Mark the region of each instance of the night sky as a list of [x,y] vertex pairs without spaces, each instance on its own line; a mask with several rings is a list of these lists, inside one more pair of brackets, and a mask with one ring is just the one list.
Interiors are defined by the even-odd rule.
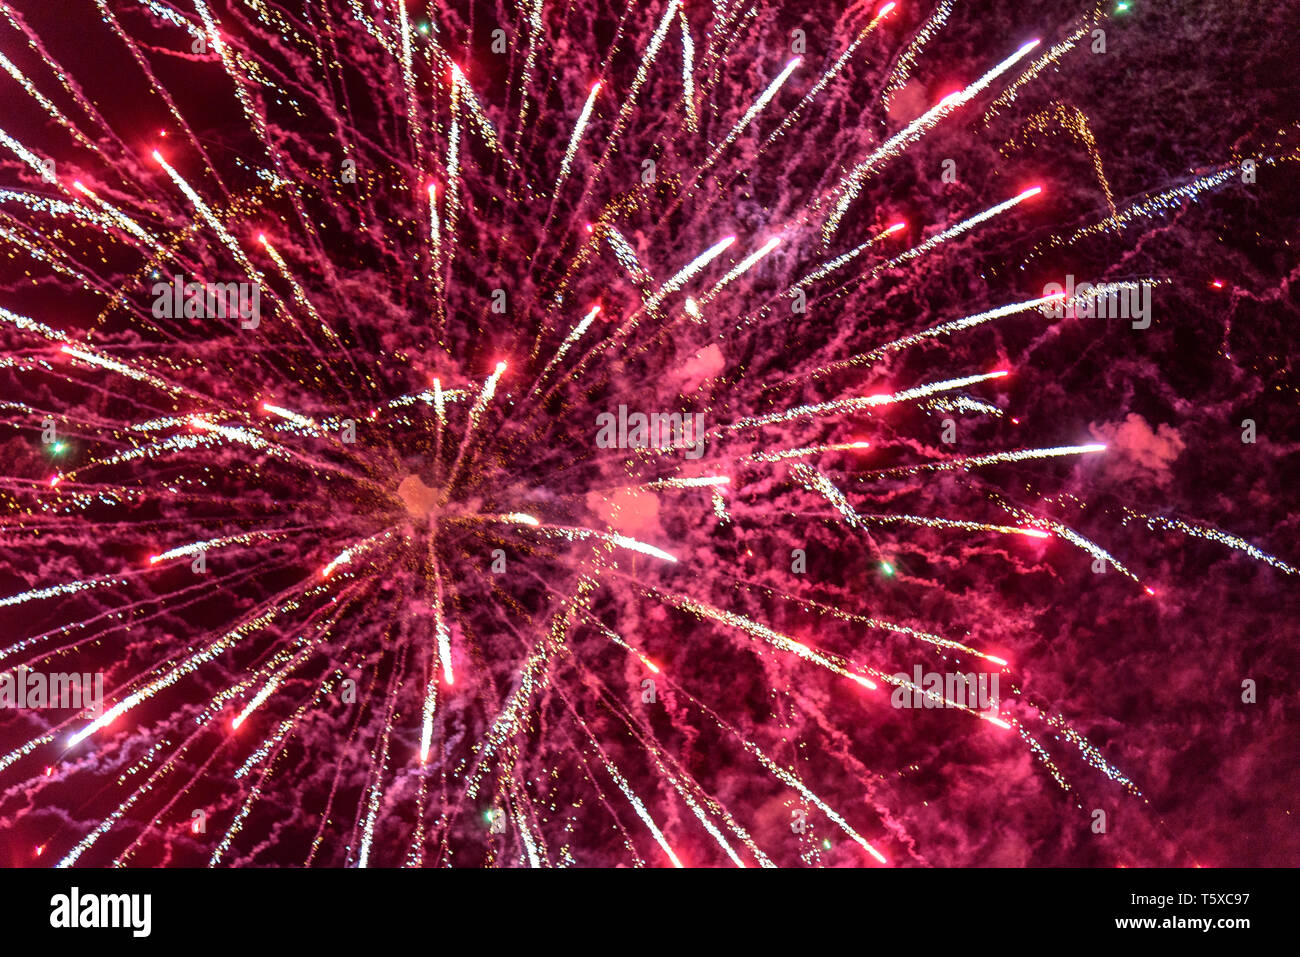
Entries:
[[[1300,321],[1300,130],[1295,83],[1300,7],[1221,0],[796,2],[498,3],[378,0],[0,0],[0,670],[103,675],[103,719],[75,708],[0,707],[0,862],[10,866],[1011,866],[1296,865],[1297,827],[1300,416],[1292,347]],[[896,686],[921,673],[998,675],[997,710],[894,707]],[[175,278],[258,290],[257,317],[158,314],[155,286]],[[612,449],[597,434],[621,410],[701,421],[704,451],[629,440]],[[1098,316],[1087,294],[1039,308],[1066,279],[1148,293],[1150,317]]]

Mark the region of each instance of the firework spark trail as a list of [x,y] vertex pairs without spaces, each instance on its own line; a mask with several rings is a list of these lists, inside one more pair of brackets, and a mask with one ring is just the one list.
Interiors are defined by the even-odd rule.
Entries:
[[116,224],[116,220],[108,216],[102,216],[81,204],[66,202],[49,198],[40,194],[14,190],[0,190],[0,202],[13,202],[55,217],[60,216],[69,216],[102,229],[108,224]]
[[802,57],[795,57],[787,63],[781,72],[777,75],[705,161],[696,173],[697,177],[715,164],[722,154],[753,121],[772,100],[780,88],[794,71],[802,62]]
[[[1048,532],[1052,533],[1089,554],[1095,559],[1108,564],[1136,583],[1142,584],[1141,579],[1113,555],[1101,546],[1060,522],[1053,519],[1032,515],[1026,510],[1002,503],[1003,508],[1029,524],[1035,525]],[[1148,594],[1155,594],[1151,587],[1143,585]]]
[[1105,197],[1113,224],[1117,221],[1118,213],[1110,183],[1106,176],[1103,163],[1089,119],[1082,111],[1075,107],[1055,102],[1049,108],[1034,114],[1017,135],[1007,144],[1013,148],[1019,148],[1031,133],[1044,133],[1053,121],[1073,136],[1087,151],[1092,161],[1096,177]]
[[325,565],[320,574],[322,578],[329,578],[338,567],[350,564],[355,559],[390,541],[393,537],[394,533],[390,530],[375,535],[347,547]]
[[181,557],[186,557],[235,544],[246,544],[261,540],[276,540],[276,536],[283,536],[292,530],[285,528],[269,529],[199,541],[176,547],[149,557],[150,565]]
[[679,23],[681,31],[683,59],[682,66],[683,99],[688,131],[699,134],[699,120],[695,104],[694,71],[695,48],[685,11],[679,8]]
[[569,541],[577,541],[590,538],[594,538],[614,546],[670,562],[677,562],[677,558],[665,551],[647,543],[613,532],[604,532],[594,529],[582,527],[563,526],[541,522],[532,516],[524,514],[480,515],[481,520],[492,521],[537,528],[540,533],[554,535]]
[[997,371],[992,373],[969,376],[932,383],[894,393],[842,399],[823,403],[804,405],[765,415],[747,417],[729,425],[713,430],[709,435],[720,435],[724,432],[753,428],[784,422],[807,416],[811,417],[845,413],[913,400],[1007,376],[1006,371]]
[[449,497],[459,475],[466,451],[474,438],[484,412],[491,402],[501,377],[505,372],[508,365],[504,362],[498,362],[493,372],[486,380],[479,395],[470,411],[467,425],[443,491],[441,500],[444,504]]
[[780,238],[776,237],[769,240],[759,249],[743,259],[698,299],[698,306],[704,306],[711,302],[721,291],[725,286],[739,278],[776,248],[780,243]]
[[968,102],[989,86],[999,76],[1011,68],[1039,44],[1036,39],[1027,43],[964,89],[948,96],[889,139],[867,158],[852,169],[842,180],[837,189],[840,195],[831,214],[823,227],[823,242],[827,244],[834,235],[849,207],[859,194],[866,180],[882,162],[898,155],[905,148],[918,140],[956,109]]
[[1147,523],[1148,527],[1180,532],[1184,534],[1220,543],[1230,548],[1244,552],[1252,558],[1265,563],[1289,575],[1300,575],[1300,569],[1238,537],[1217,529],[1189,523],[1175,518],[1137,513],[1133,513]]
[[998,307],[932,327],[923,331],[903,336],[863,353],[817,368],[812,371],[783,380],[776,387],[783,386],[855,366],[872,363],[892,352],[920,344],[930,339],[939,338],[979,326],[999,319],[1032,311],[1058,302],[1064,307],[1072,308],[1121,289],[1138,290],[1142,283],[1155,283],[1154,278],[1138,281],[1103,284],[1067,299],[1063,293],[1046,296]]
[[154,150],[153,157],[181,191],[190,201],[202,218],[231,253],[254,285],[261,287],[265,284],[262,274],[256,269],[239,243],[217,217],[205,201],[175,169],[168,164],[159,151]]
[[136,221],[116,207],[109,203],[79,181],[75,181],[73,185],[74,189],[91,198],[110,217],[113,222],[141,241],[145,247],[153,249],[160,246],[159,240],[139,225]]
[[532,396],[541,385],[552,368],[562,361],[570,348],[578,341],[591,325],[601,308],[598,304],[590,310],[568,334],[557,349],[556,353],[538,375],[528,395]]
[[677,477],[652,481],[634,487],[643,490],[656,490],[678,488],[682,489],[691,488],[725,486],[731,482],[729,476],[697,476],[693,477]]
[[1013,208],[1027,199],[1037,195],[1041,192],[1041,187],[1036,186],[1026,190],[1014,197],[987,209],[952,226],[943,230],[921,244],[908,250],[896,257],[874,267],[868,275],[873,278],[886,269],[892,269],[929,252],[943,243]]
[[[451,121],[447,137],[447,155],[445,163],[444,202],[445,238],[443,229],[439,226],[438,239],[439,259],[435,266],[439,274],[438,287],[444,293],[437,298],[437,337],[441,340],[446,322],[446,301],[445,290],[450,286],[452,263],[458,240],[457,233],[460,216],[460,123],[459,105],[462,86],[460,81],[463,77],[458,66],[453,65],[454,78],[451,89],[450,110]],[[435,215],[431,201],[431,217]]]
[[853,249],[825,262],[812,272],[807,274],[791,286],[787,292],[806,288],[815,282],[827,276],[846,265],[861,254],[889,236],[906,228],[906,223],[896,223]]
[[794,654],[853,681],[869,690],[876,690],[877,684],[848,667],[845,662],[797,641],[745,616],[717,608],[684,595],[650,592],[669,604],[703,618],[707,618],[740,630],[754,637],[763,639],[774,647]]
[[[641,743],[692,812],[737,867],[746,866],[706,813],[706,808],[719,817],[757,860],[760,867],[776,867],[745,829],[723,806],[712,800],[698,782],[666,752],[656,744],[654,737],[625,707],[620,705],[606,688],[604,699],[609,707],[616,712]],[[588,615],[589,622],[609,639],[635,653],[653,674],[660,674],[659,667],[634,650],[596,619]]]
[[[22,86],[25,91],[34,99],[43,110],[61,126],[82,146],[98,155],[102,159],[107,159],[97,144],[84,135],[78,127],[51,101],[38,91],[30,79],[17,68],[4,54],[0,52],[0,67]],[[13,142],[0,130],[0,140],[13,147]],[[37,170],[45,179],[45,171],[43,167]]]
[[48,171],[41,158],[32,152],[2,129],[0,129],[0,143],[9,149],[43,180],[48,180]]
[[773,588],[746,582],[772,595],[793,603],[806,610],[830,616],[842,621],[864,625],[869,628],[883,630],[906,635],[936,647],[958,651],[978,657],[1002,667],[1009,665],[1006,659],[979,650],[963,643],[929,632],[896,622],[865,615],[851,613],[837,607],[790,595]]
[[635,106],[637,98],[649,75],[651,66],[654,62],[681,5],[681,0],[670,0],[643,54],[634,79],[614,122],[606,149],[589,174],[582,195],[574,206],[575,211],[582,208],[589,192],[600,178]]
[[[192,733],[182,745],[173,751],[171,756],[159,766],[145,783],[139,787],[111,814],[94,830],[79,843],[58,866],[63,867],[71,866],[87,850],[91,847],[148,791],[154,782],[173,769],[177,760],[202,732],[204,721],[199,720],[200,728]],[[254,789],[245,805],[244,813],[237,815],[225,838],[214,853],[210,863],[216,863],[237,832],[245,816],[260,795],[261,783]],[[231,740],[227,737],[192,778],[190,784],[182,788],[176,797],[185,792],[217,757],[223,747]],[[120,857],[129,854],[135,843],[134,841]],[[263,782],[270,772],[269,767],[262,775]],[[233,693],[233,689],[218,697],[226,697]]]
[[397,0],[397,7],[399,14],[399,29],[401,37],[401,55],[400,59],[403,77],[403,86],[406,96],[406,110],[414,167],[414,174],[407,185],[413,198],[419,196],[425,177],[421,132],[416,85],[413,68],[413,53],[411,43],[411,26],[409,22],[405,0]]
[[527,39],[527,50],[523,67],[520,72],[518,85],[520,104],[517,118],[514,154],[518,158],[521,141],[528,122],[529,103],[528,90],[533,86],[533,71],[537,60],[544,27],[542,17],[543,0],[535,0],[526,8],[528,32]]
[[[335,331],[320,315],[291,269],[273,244],[263,235],[259,235],[258,240],[272,260],[281,276],[290,284],[294,302],[308,314],[316,325],[327,338],[334,349],[345,354],[358,380],[369,385],[367,378],[363,376]],[[343,386],[323,350],[306,333],[291,310],[285,309],[286,313],[290,318],[295,329],[310,346],[321,366],[330,372],[336,385]]]
[[860,474],[882,477],[888,477],[919,474],[924,472],[950,470],[964,470],[991,465],[1058,457],[1106,452],[1107,446],[1103,444],[1086,444],[1088,445],[1014,450],[952,458],[937,462],[931,462],[874,471]]
[[[205,149],[180,110],[171,94],[159,80],[137,42],[126,32],[114,14],[108,9],[107,0],[95,0],[99,15],[123,43],[146,79],[149,89],[163,101],[173,121],[187,139],[189,145],[200,158],[209,177],[217,186],[223,197],[228,196],[228,190]],[[191,28],[189,22],[177,17],[180,26]],[[200,35],[197,28],[193,28],[196,35]]]
[[184,394],[187,390],[167,382],[156,376],[138,369],[129,364],[102,356],[82,347],[65,345],[60,349],[64,354],[123,376],[149,385],[159,390],[176,395]]
[[[698,784],[687,775],[675,773],[668,765],[674,762],[657,747],[653,735],[624,707],[619,703],[602,683],[602,700],[610,710],[617,714],[629,731],[653,759],[661,774],[670,784],[713,839],[736,866],[743,868],[745,864],[710,818],[701,803],[709,801]],[[748,839],[748,834],[738,827],[729,815],[722,814],[720,806],[710,805],[716,813],[720,813],[742,841],[746,842],[752,850],[757,850]],[[595,620],[596,627],[617,643],[627,647],[619,638]],[[755,854],[764,866],[774,866],[760,851]],[[575,714],[569,696],[560,691],[566,702]],[[695,800],[698,793],[700,800]]]
[[891,14],[897,6],[894,2],[888,2],[882,6],[831,66],[818,79],[795,107],[783,118],[781,122],[766,139],[758,152],[762,152],[789,129],[816,98],[841,72],[856,50],[885,18]]
[[575,720],[584,728],[604,768],[662,849],[676,868],[684,867],[683,863],[669,844],[640,797],[633,791],[623,775],[607,755],[605,750],[596,738],[586,727],[586,723],[579,717],[575,715]]
[[1101,17],[1100,10],[1102,5],[1098,4],[1096,10],[1077,28],[1063,40],[1055,44],[1040,56],[995,99],[983,116],[983,120],[986,124],[1003,109],[1015,101],[1021,89],[1035,79],[1048,66],[1057,64],[1064,55],[1074,48],[1078,41],[1088,34]]
[[115,575],[96,579],[83,579],[69,582],[58,585],[35,589],[1,598],[0,607],[19,605],[31,601],[75,593],[88,589],[116,585],[128,584],[129,578]]
[[[1197,175],[1188,182],[1150,194],[1128,205],[1117,215],[1080,227],[1067,235],[1056,235],[1033,249],[1028,259],[1036,258],[1046,248],[1057,248],[1074,244],[1082,239],[1112,232],[1120,232],[1132,225],[1164,213],[1175,212],[1183,208],[1188,200],[1196,202],[1202,194],[1231,182],[1242,174],[1238,163],[1228,163],[1208,173]],[[1275,165],[1279,163],[1300,161],[1300,147],[1288,154],[1280,155],[1264,155],[1258,158],[1260,165]]]
[[[192,427],[222,438],[230,442],[242,444],[288,462],[293,462],[311,468],[346,476],[359,484],[368,485],[376,489],[384,487],[363,475],[339,465],[326,462],[301,450],[268,440],[258,433],[241,426],[229,426],[211,422],[201,416],[192,416],[188,422]],[[179,436],[158,445],[163,445],[167,442],[176,442],[180,448],[190,436]]]
[[[151,680],[138,690],[131,693],[99,717],[68,738],[67,747],[71,748],[109,725],[118,718],[151,697],[230,649],[249,633],[265,626],[286,610],[296,609],[299,605],[298,600],[290,600],[277,607],[266,606],[259,615],[248,619],[200,651],[193,653],[180,664],[167,669],[164,674]],[[305,590],[301,588],[286,590],[285,595],[295,591],[301,593]]]
[[436,184],[430,183],[427,188],[430,226],[429,233],[431,270],[435,280],[435,295],[440,300],[444,298],[446,294],[442,269],[443,254],[441,235],[441,227],[437,209],[437,189]]
[[[125,630],[128,626],[122,623],[119,615],[126,612],[135,615],[134,622],[142,624],[162,618],[165,612],[157,611],[151,614],[139,614],[149,603],[149,598],[120,605],[115,608],[21,640],[0,650],[0,661],[47,641],[80,630],[88,630],[91,626],[103,622],[109,627],[81,640],[51,648],[29,661],[44,661],[105,637],[116,630]],[[170,604],[179,611],[202,599],[205,586],[196,585],[172,593]],[[251,570],[219,576],[212,584],[222,587],[235,585],[248,580],[258,573],[260,567],[256,566]],[[96,582],[92,579],[82,582]],[[115,625],[107,625],[115,621]]]
[[[633,312],[611,335],[592,346],[579,362],[571,375],[580,375],[592,360],[619,344],[637,325],[643,313],[657,314],[660,305],[667,296],[680,289],[689,281],[735,242],[736,236],[728,236],[713,245],[684,266],[644,301],[641,308]],[[563,383],[557,383],[546,394],[547,399]]]
[[888,109],[896,96],[904,87],[917,63],[918,57],[928,43],[946,24],[957,0],[942,0],[929,17],[917,30],[902,53],[896,58],[895,65],[886,81],[880,96],[883,105]]
[[374,835],[374,829],[379,815],[381,799],[383,795],[383,775],[388,759],[392,715],[390,711],[389,719],[385,723],[385,728],[379,749],[379,756],[374,765],[374,776],[369,788],[366,803],[366,817],[356,866],[363,869],[367,866]]
[[[644,311],[653,313],[666,296],[680,289],[692,278],[736,241],[736,236],[728,236],[713,245],[687,264],[662,285],[645,303],[643,307]],[[619,330],[615,337],[619,337],[632,327],[635,316],[628,320]]]
[[887,859],[858,833],[836,812],[808,788],[798,776],[781,768],[770,757],[732,725],[720,717],[715,711],[670,679],[666,678],[676,691],[684,696],[690,703],[713,721],[727,734],[736,739],[745,750],[756,758],[760,764],[776,778],[797,791],[810,803],[818,807],[831,820],[881,864],[888,864]]
[[743,457],[743,461],[749,461],[767,463],[773,463],[789,459],[822,454],[829,452],[854,451],[870,448],[870,443],[863,441],[813,446],[780,450],[772,452],[759,452]]
[[[552,215],[555,207],[554,203],[570,173],[573,161],[593,110],[596,99],[600,92],[602,85],[598,80],[592,86],[569,140],[553,192],[551,211]],[[549,227],[550,214],[548,214],[547,226]],[[543,233],[547,233],[550,229],[544,228]]]
[[434,463],[441,463],[442,451],[442,438],[446,425],[446,397],[439,378],[435,377],[433,381],[433,398],[435,415]]
[[[444,617],[443,583],[436,556],[433,560],[435,591],[434,598],[435,632],[437,657],[443,672],[443,678],[450,687],[454,682],[450,643],[450,633]],[[433,543],[429,545],[432,552]],[[430,715],[433,710],[429,707]]]
[[[94,846],[100,838],[109,833],[117,822],[123,819],[127,812],[143,797],[149,793],[149,787],[164,776],[171,768],[170,761],[161,764],[150,776],[144,785],[135,790],[111,813],[74,846],[55,867],[68,868],[76,864],[82,855]],[[194,742],[204,732],[201,728],[192,732],[182,743],[175,753],[179,754],[186,746]]]

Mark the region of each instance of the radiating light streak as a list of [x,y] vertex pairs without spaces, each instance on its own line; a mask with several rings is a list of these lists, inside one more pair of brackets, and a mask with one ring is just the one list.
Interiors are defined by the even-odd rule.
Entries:
[[863,441],[856,442],[822,445],[799,448],[787,449],[774,452],[761,452],[745,456],[743,460],[748,461],[773,463],[790,459],[803,457],[830,452],[848,451],[865,449],[870,447],[870,443]]
[[1006,370],[936,382],[891,394],[879,394],[870,396],[836,400],[829,402],[799,406],[785,411],[744,418],[728,426],[722,427],[721,431],[733,431],[790,421],[799,417],[852,412],[926,397],[942,392],[961,388],[1007,375]]
[[931,250],[941,244],[966,232],[974,227],[1011,209],[1028,199],[1041,193],[1041,187],[1035,186],[1024,191],[1008,200],[987,209],[945,230],[894,258],[873,268],[870,275],[874,277],[884,270],[894,268]]
[[[676,557],[650,544],[613,532],[602,532],[591,528],[553,525],[543,523],[538,526],[543,533],[555,534],[570,541],[594,538],[612,545],[662,560],[674,563],[678,561]],[[516,524],[533,524],[526,522],[516,522]]]
[[266,539],[285,534],[285,530],[257,531],[199,541],[176,547],[149,557],[150,564],[156,564],[176,558],[183,557],[221,548],[233,544],[247,544],[257,540]]
[[945,25],[957,0],[942,0],[924,23],[915,33],[905,49],[896,59],[895,65],[886,82],[880,100],[887,110],[891,109],[894,98],[905,86],[917,61],[918,56],[925,46]]
[[70,749],[108,725],[160,691],[172,685],[204,664],[223,654],[249,633],[264,627],[280,615],[299,607],[299,600],[291,600],[263,612],[255,617],[248,619],[199,651],[191,654],[180,664],[170,668],[166,673],[149,681],[138,690],[128,695],[98,718],[68,738],[66,746]]
[[[646,302],[644,307],[647,312],[654,312],[665,297],[681,288],[690,279],[735,242],[736,236],[728,236],[715,244],[691,261],[660,287]],[[634,320],[630,318],[619,331],[630,327]]]
[[709,476],[679,477],[658,480],[636,486],[635,488],[643,490],[655,490],[677,488],[715,487],[728,485],[731,481],[729,476]]
[[731,270],[710,289],[700,297],[699,304],[706,305],[713,300],[722,289],[731,282],[740,277],[780,244],[780,237],[774,237],[766,242],[761,248],[744,259]]
[[885,160],[897,156],[909,145],[919,139],[949,114],[983,91],[999,76],[1014,65],[1038,45],[1039,40],[1035,39],[1019,48],[1014,54],[999,63],[975,82],[960,91],[945,97],[937,104],[890,138],[866,159],[851,170],[841,181],[837,189],[840,194],[833,211],[823,228],[823,241],[829,242],[851,204],[855,200],[867,178]]
[[680,868],[684,866],[675,852],[668,842],[640,799],[631,789],[624,777],[608,758],[600,751],[598,753],[605,768],[634,809],[637,814],[646,825],[656,841],[665,852],[675,867]]
[[375,548],[391,539],[395,533],[391,529],[376,534],[344,549],[321,570],[321,578],[328,578],[340,566],[349,564],[356,558],[369,552]]
[[158,150],[154,150],[152,155],[154,159],[165,171],[181,191],[190,201],[203,219],[231,253],[253,283],[260,287],[264,285],[263,275],[254,266],[236,239],[221,222],[202,198],[176,170],[169,165]]
[[856,36],[840,55],[832,66],[828,68],[767,138],[760,149],[760,153],[796,122],[806,107],[810,105],[828,84],[839,75],[855,51],[867,37],[896,7],[896,3],[890,2],[880,8],[872,19]]
[[118,208],[104,200],[78,180],[73,182],[73,188],[92,199],[119,226],[139,239],[149,247],[156,247],[160,245],[156,238]]
[[1106,451],[1106,444],[1088,444],[1084,445],[1026,449],[958,457],[937,462],[930,462],[875,471],[869,474],[878,476],[916,474],[924,472],[975,468],[984,466],[1075,455],[1093,454]]
[[271,403],[263,402],[261,407],[264,411],[285,419],[300,427],[314,432],[319,431],[319,425],[312,419]]
[[433,720],[436,708],[437,694],[437,676],[431,676],[426,685],[424,701],[422,712],[422,725],[420,751],[420,761],[422,765],[427,764],[431,745],[433,726]]
[[568,177],[582,137],[588,123],[593,110],[595,101],[602,87],[601,81],[597,81],[591,88],[577,122],[570,137],[553,193],[557,197],[563,184]]
[[1148,527],[1180,532],[1194,537],[1217,542],[1231,548],[1245,553],[1255,560],[1261,561],[1289,575],[1300,574],[1300,569],[1262,550],[1241,538],[1217,529],[1189,523],[1180,519],[1168,517],[1135,513],[1147,523]]
[[745,616],[719,608],[686,595],[666,593],[652,591],[656,596],[681,609],[743,631],[753,637],[760,638],[782,651],[786,651],[848,679],[870,690],[875,690],[878,686],[870,679],[853,671],[830,656]]
[[682,65],[683,99],[688,130],[692,133],[698,133],[699,122],[695,104],[694,71],[694,45],[685,11],[679,8],[678,18],[682,39],[683,60]]
[[507,368],[505,361],[497,363],[492,374],[485,380],[482,390],[471,408],[468,418],[468,422],[460,445],[441,496],[441,503],[446,504],[461,469],[465,453],[477,431],[483,414],[493,398],[499,381]]
[[158,377],[138,369],[126,363],[104,357],[85,349],[68,345],[63,345],[61,352],[87,363],[149,385],[172,394],[180,394],[182,390]]
[[561,361],[573,345],[578,341],[591,325],[601,310],[600,306],[596,305],[585,315],[563,340],[556,353],[539,374],[531,390],[530,395],[536,392],[551,369]]
[[127,584],[129,579],[121,577],[105,577],[103,578],[83,579],[46,587],[34,589],[0,598],[0,607],[13,606],[47,598],[73,594],[88,589]]
[[862,253],[887,237],[906,228],[906,222],[897,222],[853,249],[838,256],[824,263],[792,285],[789,291],[806,288],[814,282],[821,279],[847,264]]
[[706,160],[701,168],[706,169],[712,166],[722,154],[765,108],[788,78],[802,62],[802,56],[796,56],[788,62],[780,73],[770,82],[768,86]]

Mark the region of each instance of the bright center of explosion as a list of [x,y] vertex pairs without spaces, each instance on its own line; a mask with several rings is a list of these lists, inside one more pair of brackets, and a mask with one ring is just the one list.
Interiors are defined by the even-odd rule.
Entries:
[[438,510],[438,490],[427,486],[416,474],[410,474],[403,478],[397,489],[397,495],[401,500],[410,515],[414,518],[421,519],[426,518]]

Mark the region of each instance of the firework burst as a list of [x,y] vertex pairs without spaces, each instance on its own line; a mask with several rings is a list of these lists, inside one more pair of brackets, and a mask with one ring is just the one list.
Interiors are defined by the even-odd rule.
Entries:
[[[965,58],[970,74],[932,96],[921,81],[955,4],[908,12],[892,3],[798,16],[776,4],[460,4],[429,10],[416,1],[95,0],[92,64],[74,70],[49,51],[35,13],[0,2],[6,127],[0,134],[0,234],[11,264],[0,311],[5,420],[17,430],[3,460],[4,668],[104,675],[101,706],[31,712],[7,723],[0,763],[6,826],[53,863],[681,865],[896,864],[936,858],[906,823],[913,736],[970,752],[972,763],[1032,761],[1083,831],[1096,794],[1144,807],[1142,787],[1076,727],[1081,714],[1034,693],[1015,660],[1035,620],[998,589],[1056,567],[1095,574],[1124,602],[1158,601],[1153,562],[1106,545],[1078,490],[1107,465],[1108,445],[1064,420],[1017,430],[1034,403],[1014,386],[1031,337],[1086,321],[1107,293],[1174,281],[1116,266],[1098,287],[1047,295],[1033,285],[1078,249],[1117,264],[1136,232],[1194,198],[1240,181],[1241,154],[1136,193],[1113,187],[1089,118],[1049,84],[1112,18],[1097,4],[990,42]],[[1245,539],[1197,521],[1124,506],[1121,522],[1210,541],[1286,577],[1296,568]],[[1003,697],[988,708],[920,685],[916,672],[986,672],[1002,679]],[[1086,147],[1089,157],[1058,177],[1035,143],[1056,133]],[[973,145],[960,187],[945,194],[938,176],[956,136]],[[1295,148],[1277,140],[1253,152],[1262,170],[1294,162]],[[915,694],[927,701],[919,715],[890,706]]]

